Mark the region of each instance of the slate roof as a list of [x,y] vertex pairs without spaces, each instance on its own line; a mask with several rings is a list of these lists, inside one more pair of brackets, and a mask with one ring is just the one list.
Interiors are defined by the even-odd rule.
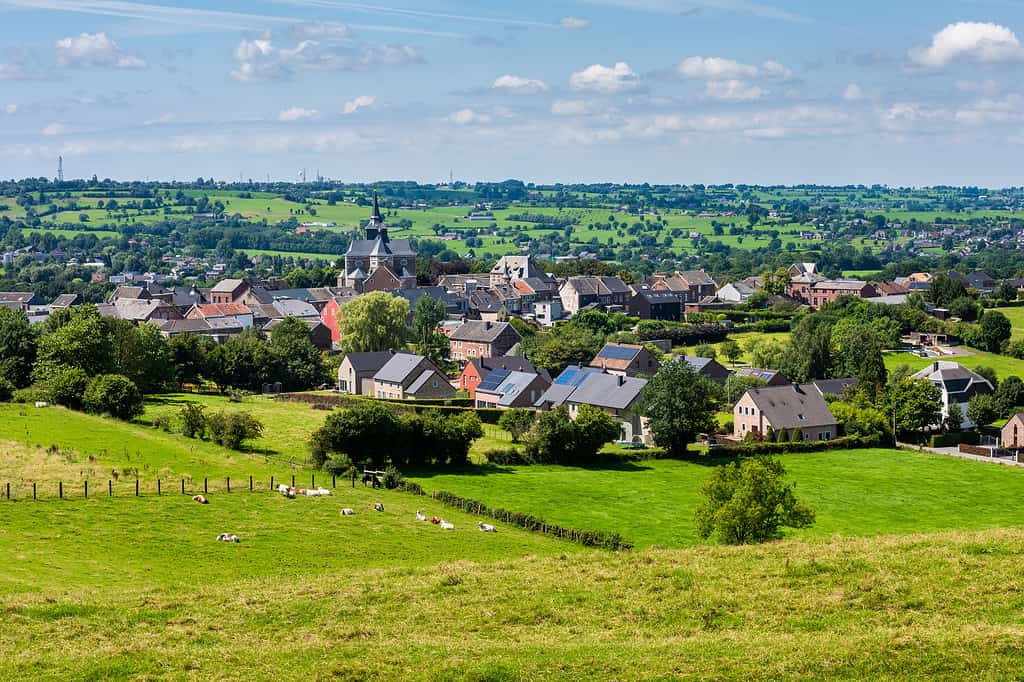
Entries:
[[369,257],[375,255],[389,255],[407,257],[416,256],[409,241],[404,239],[386,241],[381,238],[371,240],[352,240],[346,255],[358,257]]
[[500,396],[496,404],[506,406],[513,404],[517,398],[532,385],[539,375],[532,372],[511,371],[505,374],[497,386],[485,388],[482,383],[476,391]]
[[50,305],[51,308],[65,308],[70,307],[78,303],[79,298],[77,294],[61,294],[54,299],[54,300]]
[[993,392],[993,387],[987,379],[979,374],[970,370],[955,362],[941,361],[936,361],[910,377],[915,380],[926,380],[940,387],[948,396],[949,402],[964,403],[976,394],[988,394]]
[[272,305],[281,315],[286,317],[307,318],[312,317],[319,318],[319,314],[315,307],[308,302],[296,299],[279,299],[274,301]]
[[424,367],[435,370],[438,374],[445,375],[433,363],[423,356],[409,353],[395,353],[381,368],[374,376],[375,380],[397,383],[407,386],[420,376],[417,372],[422,371]]
[[704,270],[698,270],[694,271],[681,271],[676,274],[684,280],[689,286],[715,286],[715,282]]
[[492,343],[509,330],[519,339],[519,333],[507,322],[491,322],[476,320],[468,320],[451,335],[451,340],[480,343]]
[[749,389],[747,393],[766,420],[775,430],[795,428],[809,428],[836,425],[837,421],[822,396],[813,386],[787,385]]
[[32,303],[36,296],[34,292],[0,292],[0,303],[12,303],[28,305]]
[[838,379],[817,380],[810,383],[823,395],[829,395],[842,396],[848,387],[856,387],[859,383],[859,378],[836,378]]
[[241,285],[245,284],[244,280],[238,279],[225,279],[218,282],[212,287],[211,292],[218,293],[233,294]]
[[363,352],[347,353],[345,356],[356,372],[367,372],[372,371],[376,373],[391,359],[394,353],[387,351],[382,352]]
[[564,401],[576,404],[585,404],[612,409],[626,409],[639,398],[642,391],[648,381],[640,378],[616,376],[602,373],[589,373],[570,395]]

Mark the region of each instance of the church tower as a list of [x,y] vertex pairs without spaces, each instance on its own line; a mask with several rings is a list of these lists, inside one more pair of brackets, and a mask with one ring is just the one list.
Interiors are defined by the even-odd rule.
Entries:
[[378,195],[374,191],[373,204],[373,210],[372,215],[366,227],[366,234],[365,239],[368,241],[375,241],[379,238],[385,243],[389,241],[387,229],[380,211],[379,206]]

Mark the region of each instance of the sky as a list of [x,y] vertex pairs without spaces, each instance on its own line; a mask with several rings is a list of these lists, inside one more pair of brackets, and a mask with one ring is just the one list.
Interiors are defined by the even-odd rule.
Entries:
[[58,155],[64,158],[65,176],[160,180],[216,179],[299,180],[301,172],[344,181],[474,181],[686,183],[845,184],[1021,186],[1024,133],[1024,0],[963,0],[823,2],[808,0],[520,0],[516,2],[433,0],[195,0],[187,3],[122,0],[0,0],[0,177],[56,176]]

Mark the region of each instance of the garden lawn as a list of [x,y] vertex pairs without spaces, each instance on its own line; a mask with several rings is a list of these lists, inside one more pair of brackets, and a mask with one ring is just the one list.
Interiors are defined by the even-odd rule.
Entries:
[[[1024,496],[1024,470],[911,451],[872,449],[784,455],[780,457],[799,496],[817,511],[817,521],[812,528],[789,533],[794,537],[864,536],[1024,525],[1024,507],[1011,502]],[[699,487],[712,471],[708,463],[668,460],[653,460],[592,469],[552,466],[516,467],[472,467],[467,473],[413,472],[409,477],[429,490],[444,490],[503,508],[535,514],[551,522],[583,528],[618,532],[639,546],[685,546],[699,542],[692,517],[699,500]]]
[[969,349],[973,354],[969,356],[941,358],[922,358],[911,353],[893,352],[883,354],[885,364],[889,371],[906,364],[915,372],[926,367],[936,360],[956,362],[972,370],[982,366],[994,369],[999,380],[1010,376],[1017,376],[1024,377],[1024,361],[1007,356]]
[[999,308],[994,309],[1004,314],[1009,319],[1012,329],[1011,339],[1014,341],[1024,340],[1024,306],[1015,306],[1011,307]]

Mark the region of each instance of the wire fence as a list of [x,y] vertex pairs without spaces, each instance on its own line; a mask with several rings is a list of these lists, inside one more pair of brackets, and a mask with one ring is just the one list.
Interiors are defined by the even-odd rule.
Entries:
[[0,484],[0,499],[7,501],[53,499],[86,499],[98,497],[134,497],[180,495],[193,496],[199,494],[259,492],[276,491],[281,484],[294,488],[323,488],[336,489],[339,483],[345,487],[354,487],[359,480],[355,477],[348,478],[316,472],[301,475],[293,474],[265,477],[250,476],[234,477],[204,477],[134,478],[82,479],[71,480],[51,479],[32,481],[7,481]]

